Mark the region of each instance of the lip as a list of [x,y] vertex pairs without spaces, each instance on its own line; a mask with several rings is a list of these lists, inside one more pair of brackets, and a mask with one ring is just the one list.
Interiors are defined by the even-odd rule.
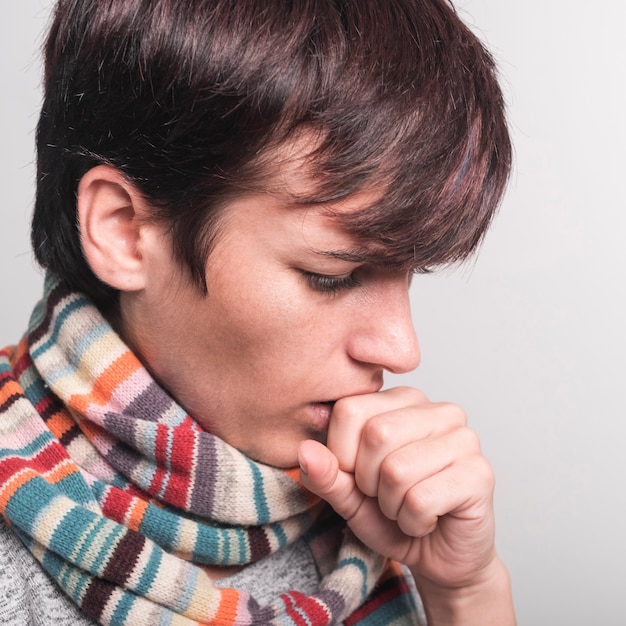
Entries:
[[345,393],[332,400],[319,401],[310,403],[309,407],[313,426],[320,431],[327,432],[333,408],[336,402],[343,397],[347,397],[370,394],[379,392],[382,387],[382,382],[374,386],[349,393]]
[[332,411],[335,401],[323,401],[321,402],[315,402],[310,404],[312,420],[312,425],[317,429],[321,431],[327,431],[332,413]]

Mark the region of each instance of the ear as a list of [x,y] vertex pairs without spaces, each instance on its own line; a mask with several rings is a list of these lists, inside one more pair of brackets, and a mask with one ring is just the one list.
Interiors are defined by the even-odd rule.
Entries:
[[142,289],[145,283],[145,270],[142,252],[142,237],[145,224],[141,219],[147,217],[147,205],[135,189],[116,168],[106,165],[99,165],[88,171],[79,182],[77,193],[77,210],[81,241],[83,252],[92,270],[101,281],[119,290],[126,291],[134,291]]

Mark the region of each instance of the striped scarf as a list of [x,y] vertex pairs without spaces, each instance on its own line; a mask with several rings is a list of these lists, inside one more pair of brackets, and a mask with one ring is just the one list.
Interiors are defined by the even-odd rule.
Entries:
[[[412,595],[398,565],[384,560],[358,541],[339,519],[300,485],[298,470],[281,470],[254,461],[205,431],[158,385],[89,300],[50,275],[46,279],[44,299],[34,309],[28,334],[18,346],[0,351],[0,513],[42,566],[79,608],[100,624],[210,625],[320,625],[333,624],[396,625],[417,623]],[[307,541],[320,575],[319,589],[310,597],[294,590],[280,594],[271,604],[261,605],[246,591],[216,587],[202,565],[241,566],[256,562],[299,539]]]

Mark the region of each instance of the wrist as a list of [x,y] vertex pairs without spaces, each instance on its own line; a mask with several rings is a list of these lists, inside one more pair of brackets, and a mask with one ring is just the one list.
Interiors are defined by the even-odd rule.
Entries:
[[413,571],[413,573],[425,610],[429,626],[471,626],[475,625],[488,626],[515,626],[516,622],[514,613],[510,577],[507,569],[497,556],[473,581],[463,585],[448,586],[435,583]]

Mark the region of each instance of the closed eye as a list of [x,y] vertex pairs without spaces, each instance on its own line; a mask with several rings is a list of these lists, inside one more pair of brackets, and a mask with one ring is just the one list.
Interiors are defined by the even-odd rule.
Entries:
[[355,277],[353,273],[346,276],[334,276],[314,273],[302,270],[301,273],[308,285],[312,290],[323,293],[336,293],[343,290],[351,289],[360,285],[360,282]]

